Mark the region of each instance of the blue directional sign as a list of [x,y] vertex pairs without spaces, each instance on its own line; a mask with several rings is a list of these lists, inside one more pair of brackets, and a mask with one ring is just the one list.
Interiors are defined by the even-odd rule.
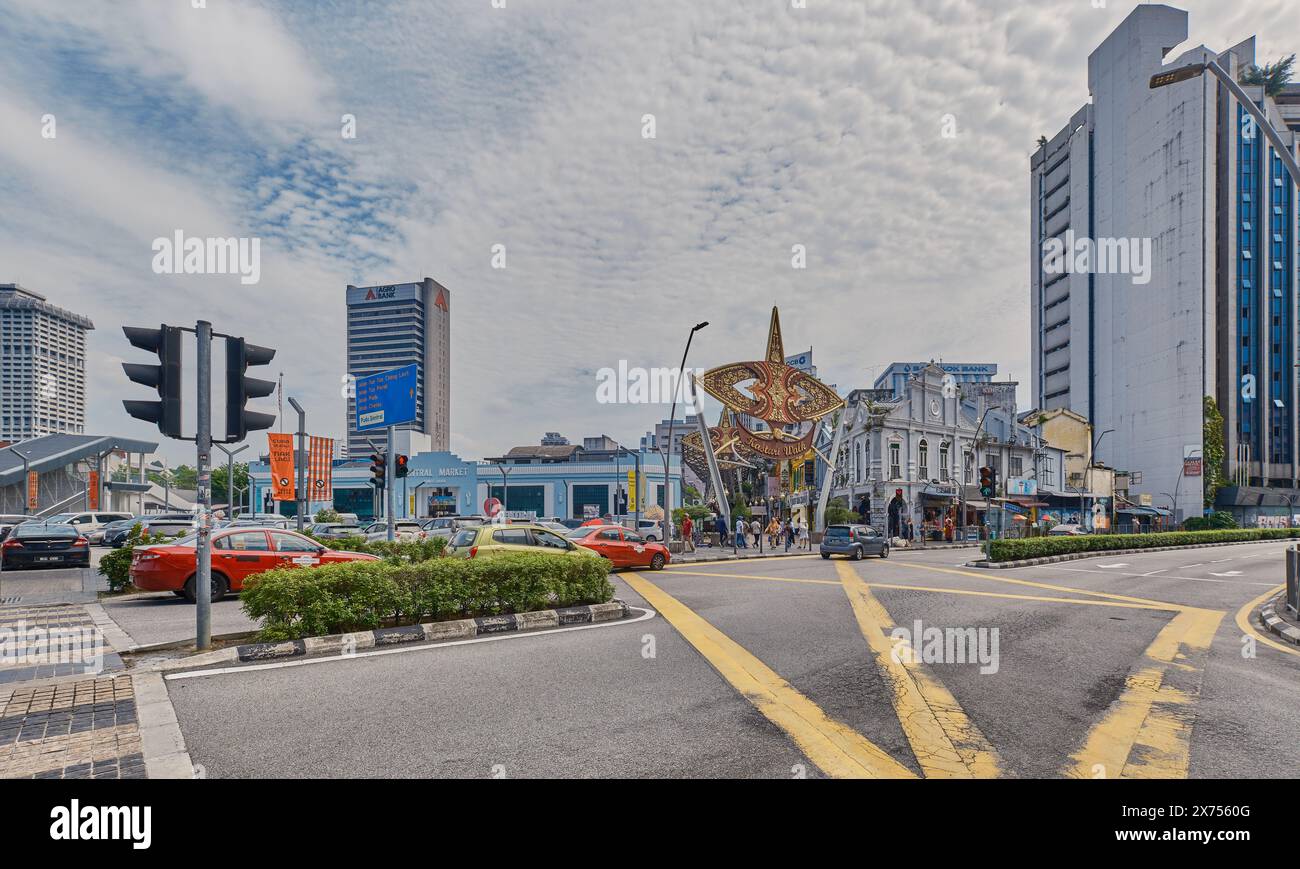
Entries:
[[417,364],[407,366],[356,379],[355,394],[357,420],[357,430],[362,432],[416,421]]

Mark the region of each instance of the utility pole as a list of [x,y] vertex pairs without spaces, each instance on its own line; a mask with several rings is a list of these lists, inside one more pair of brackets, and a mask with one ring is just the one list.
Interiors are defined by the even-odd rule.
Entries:
[[198,536],[196,548],[197,567],[195,579],[196,617],[196,645],[199,650],[207,650],[211,644],[211,526],[209,489],[210,483],[209,461],[212,444],[211,417],[211,355],[212,323],[199,320],[196,325],[197,347],[197,428],[196,438],[198,522]]
[[388,426],[386,430],[387,442],[387,452],[385,458],[385,510],[387,517],[386,539],[391,542],[395,539],[395,426]]
[[289,402],[298,415],[297,450],[297,488],[296,497],[297,507],[296,511],[297,517],[296,527],[298,532],[304,532],[305,514],[309,506],[309,495],[307,491],[307,479],[306,468],[307,460],[305,418],[305,411],[294,397],[289,397]]

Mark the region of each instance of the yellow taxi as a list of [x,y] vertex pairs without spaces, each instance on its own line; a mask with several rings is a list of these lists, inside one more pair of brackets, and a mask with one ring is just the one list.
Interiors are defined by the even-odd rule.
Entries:
[[525,553],[600,558],[598,554],[567,539],[554,531],[539,524],[527,523],[485,524],[481,526],[460,529],[451,539],[446,550],[447,557],[473,558],[512,553]]

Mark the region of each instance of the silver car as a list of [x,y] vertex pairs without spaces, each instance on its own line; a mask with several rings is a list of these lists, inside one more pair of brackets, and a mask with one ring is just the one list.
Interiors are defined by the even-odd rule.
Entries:
[[889,541],[875,529],[866,525],[846,525],[828,525],[819,548],[822,559],[828,559],[833,555],[844,555],[859,561],[867,555],[876,555],[882,558],[889,558]]

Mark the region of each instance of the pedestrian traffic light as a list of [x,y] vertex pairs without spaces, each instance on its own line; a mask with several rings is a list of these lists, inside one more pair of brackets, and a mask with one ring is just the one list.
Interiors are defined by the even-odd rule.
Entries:
[[995,485],[996,481],[994,468],[984,466],[979,469],[980,480],[979,483],[981,496],[987,499],[993,497],[995,490]]
[[371,462],[371,477],[370,484],[377,489],[381,490],[385,487],[386,464],[386,459],[383,453],[375,453],[370,456]]
[[135,418],[155,423],[163,436],[181,440],[182,386],[181,328],[162,325],[157,329],[124,326],[123,330],[131,345],[157,354],[160,364],[154,365],[123,363],[123,368],[128,378],[133,382],[152,387],[157,390],[160,401],[123,400],[127,414]]
[[408,455],[397,454],[395,458],[395,477],[399,479],[407,477],[409,472],[408,463]]
[[244,376],[249,365],[268,365],[275,355],[276,350],[246,343],[243,338],[227,337],[226,391],[227,418],[226,427],[226,443],[236,443],[244,439],[248,431],[268,429],[275,424],[276,415],[248,410],[244,407],[249,399],[269,396],[275,391],[277,383]]

